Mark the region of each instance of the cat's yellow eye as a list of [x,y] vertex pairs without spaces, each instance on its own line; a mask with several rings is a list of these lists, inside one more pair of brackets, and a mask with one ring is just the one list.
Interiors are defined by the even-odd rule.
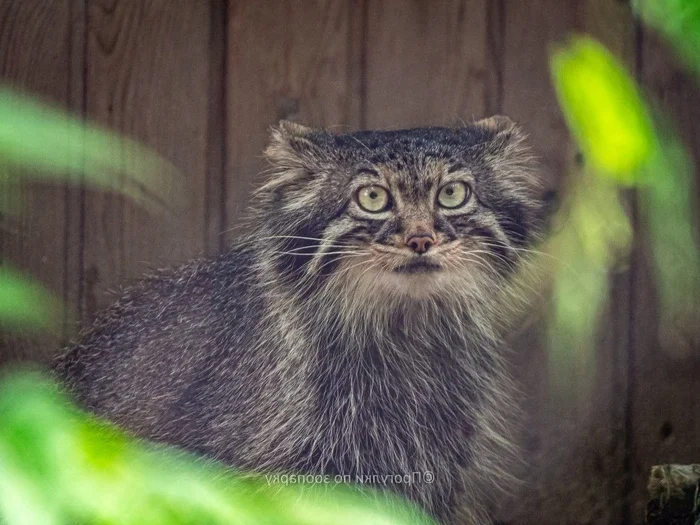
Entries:
[[387,190],[380,186],[374,185],[361,187],[357,193],[357,201],[361,208],[372,213],[378,213],[388,209],[390,202],[390,196]]
[[439,205],[444,208],[451,209],[458,208],[466,203],[470,195],[470,189],[468,185],[462,182],[456,181],[445,184],[439,191],[437,198]]

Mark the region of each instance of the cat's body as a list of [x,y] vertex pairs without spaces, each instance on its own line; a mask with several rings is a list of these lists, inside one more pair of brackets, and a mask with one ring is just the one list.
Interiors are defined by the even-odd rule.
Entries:
[[337,474],[353,481],[392,479],[389,488],[406,495],[444,522],[485,524],[490,497],[505,478],[504,463],[509,447],[504,417],[510,408],[510,387],[495,326],[503,314],[498,297],[519,259],[519,248],[530,243],[537,228],[539,208],[517,130],[510,124],[493,120],[458,130],[438,128],[335,136],[288,124],[279,127],[267,152],[276,172],[257,195],[251,235],[217,260],[198,262],[148,279],[126,293],[58,363],[58,369],[86,406],[143,436],[195,450],[248,470]]

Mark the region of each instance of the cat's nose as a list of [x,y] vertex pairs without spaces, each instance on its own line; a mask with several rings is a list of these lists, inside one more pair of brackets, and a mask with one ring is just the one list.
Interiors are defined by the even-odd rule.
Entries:
[[435,243],[434,237],[427,235],[422,235],[420,236],[415,236],[411,237],[406,241],[406,245],[415,252],[419,254],[426,253]]

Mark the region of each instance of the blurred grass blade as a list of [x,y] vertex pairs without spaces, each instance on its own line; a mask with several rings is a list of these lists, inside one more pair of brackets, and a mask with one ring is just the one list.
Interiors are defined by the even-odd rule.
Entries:
[[573,38],[567,46],[556,48],[552,54],[550,62],[553,79],[559,101],[568,124],[581,148],[588,163],[601,174],[612,178],[619,183],[629,185],[635,184],[642,168],[654,154],[655,146],[654,127],[643,100],[631,78],[604,46],[591,38],[579,36]]
[[593,370],[597,331],[602,311],[609,295],[609,271],[628,255],[633,235],[632,225],[620,201],[618,185],[631,186],[639,183],[641,170],[653,156],[656,148],[653,123],[633,80],[602,45],[589,37],[573,37],[567,46],[555,48],[549,60],[557,96],[568,125],[584,154],[585,168],[573,177],[564,205],[555,220],[557,234],[550,239],[544,250],[558,263],[554,269],[553,300],[548,327],[551,379],[562,384],[570,380],[569,375],[590,378]]
[[692,161],[669,125],[660,133],[662,144],[659,154],[648,166],[648,178],[654,182],[641,188],[639,192],[643,220],[648,233],[654,259],[660,299],[663,306],[660,312],[662,337],[674,337],[665,347],[682,354],[689,341],[681,341],[676,337],[678,330],[686,331],[691,330],[696,333],[685,335],[692,339],[698,337],[698,308],[700,304],[700,251],[696,210],[697,189]]
[[646,24],[652,27],[663,35],[686,63],[696,74],[700,74],[700,2],[696,0],[633,0],[632,4],[633,8]]
[[646,224],[655,261],[656,277],[660,289],[662,326],[666,319],[683,319],[684,326],[695,326],[692,320],[696,308],[695,297],[700,288],[700,254],[697,243],[693,202],[695,191],[692,165],[680,142],[668,126],[659,131],[659,118],[654,118],[632,78],[602,45],[589,37],[575,37],[569,44],[554,51],[551,58],[552,75],[559,101],[568,124],[584,154],[588,168],[596,177],[586,175],[578,184],[573,205],[574,212],[565,228],[571,230],[567,242],[554,240],[556,255],[587,277],[587,282],[576,284],[563,274],[558,274],[555,286],[556,313],[552,330],[557,333],[569,333],[571,341],[590,339],[594,325],[589,325],[608,292],[606,274],[621,258],[632,237],[631,226],[617,198],[618,186],[636,187],[641,203],[641,218]]
[[59,301],[48,292],[39,284],[29,279],[5,265],[0,265],[0,327],[26,331],[53,330],[57,328],[60,321],[61,307]]
[[174,167],[152,151],[132,141],[75,118],[62,111],[36,102],[5,87],[0,87],[0,168],[7,183],[17,182],[26,178],[65,181],[69,174],[82,174],[84,182],[89,186],[101,189],[116,191],[143,205],[149,205],[167,209],[177,208],[182,205],[184,180]]
[[609,270],[628,253],[632,238],[632,226],[620,202],[616,186],[608,180],[593,176],[589,170],[585,170],[573,180],[573,186],[568,192],[568,197],[555,220],[555,233],[542,249],[551,256],[547,261],[548,273],[554,278],[551,310],[548,321],[548,338],[550,373],[553,384],[565,387],[570,386],[575,378],[589,379],[594,369],[597,328],[609,293]]
[[341,525],[427,525],[434,523],[414,507],[396,498],[375,493],[363,494],[344,485],[276,485],[268,483],[263,476],[240,474],[181,452],[135,440],[114,427],[76,409],[54,385],[38,374],[23,372],[7,378],[0,387],[0,522],[9,525],[27,524],[66,525],[76,523],[105,525],[228,524]]

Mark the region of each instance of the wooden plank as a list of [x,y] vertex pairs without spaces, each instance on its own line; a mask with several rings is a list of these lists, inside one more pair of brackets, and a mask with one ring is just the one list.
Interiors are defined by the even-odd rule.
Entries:
[[[66,218],[67,225],[64,240],[65,247],[66,277],[64,284],[64,302],[71,307],[66,319],[65,334],[72,340],[79,330],[83,319],[83,280],[84,276],[83,253],[84,229],[84,189],[81,172],[73,176],[73,182],[65,188]],[[87,0],[70,0],[70,20],[71,34],[69,67],[70,73],[69,106],[74,116],[85,117],[85,67],[87,7]]]
[[[72,3],[68,0],[3,0],[0,4],[0,80],[30,95],[39,97],[55,106],[69,109],[72,105],[71,90],[71,60],[80,61],[80,52],[72,52],[73,38],[81,27],[72,24]],[[71,300],[68,283],[73,277],[74,264],[68,256],[66,236],[76,225],[67,208],[64,188],[56,185],[33,184],[28,186],[22,200],[21,214],[12,223],[14,227],[9,231],[0,231],[0,251],[3,261],[20,269],[41,282],[59,298]],[[65,327],[59,333],[28,339],[7,336],[0,359],[45,359],[60,347],[69,330]]]
[[117,196],[87,192],[85,198],[84,263],[85,267],[84,306],[88,317],[111,298],[104,292],[145,273],[147,269],[186,260],[203,253],[208,230],[205,220],[207,153],[207,135],[209,127],[208,84],[211,64],[209,55],[210,7],[207,2],[182,2],[175,5],[167,0],[140,2],[124,0],[96,0],[89,3],[88,14],[86,104],[88,117],[119,131],[153,148],[177,167],[187,180],[184,192],[189,198],[186,208],[173,215],[155,215]]
[[[235,228],[248,202],[249,193],[265,165],[261,153],[267,141],[269,127],[281,119],[296,119],[313,126],[323,126],[333,129],[357,128],[360,123],[360,41],[361,2],[341,0],[311,0],[300,2],[273,0],[265,2],[242,0],[229,3],[227,79],[227,170],[227,229]],[[236,235],[236,230],[227,233],[227,243]]]
[[225,220],[226,214],[226,120],[225,116],[226,106],[226,68],[228,0],[211,0],[210,7],[209,52],[208,106],[207,153],[206,180],[205,222],[207,229],[205,252],[209,255],[220,253],[224,248],[225,237],[223,233],[226,228]]
[[[667,332],[659,324],[660,308],[654,282],[654,269],[648,241],[643,237],[637,254],[634,284],[633,338],[635,351],[632,372],[634,388],[631,404],[632,417],[634,496],[635,506],[633,510],[634,521],[641,523],[646,499],[646,483],[651,465],[667,463],[697,463],[700,456],[700,395],[697,387],[700,376],[700,342],[698,317]],[[697,117],[700,112],[700,93],[696,79],[674,57],[669,47],[650,31],[645,33],[642,40],[641,75],[645,88],[676,127],[683,142],[693,156],[696,167],[700,166],[700,124]],[[646,232],[640,219],[639,235],[644,236]],[[695,302],[695,312],[700,312],[700,299]],[[696,168],[696,186],[700,184]]]
[[[519,525],[547,523],[624,523],[627,516],[626,463],[629,445],[626,441],[627,351],[628,345],[629,275],[617,274],[611,278],[612,296],[599,329],[599,340],[593,360],[593,375],[587,378],[571,377],[571,392],[554,391],[549,382],[548,352],[545,343],[544,322],[537,322],[513,338],[518,376],[525,391],[526,424],[522,442],[529,467],[520,497],[501,518],[505,521]],[[575,176],[585,162],[573,144],[558,106],[549,75],[548,57],[552,45],[564,43],[571,32],[586,32],[599,39],[630,66],[635,64],[634,23],[628,4],[611,0],[583,0],[576,2],[561,2],[557,0],[539,0],[528,2],[505,2],[505,48],[503,54],[503,113],[522,123],[530,135],[530,141],[551,184],[556,188],[568,176]]]
[[366,126],[372,128],[393,128],[436,124],[449,125],[458,124],[460,119],[469,120],[485,116],[487,95],[487,71],[490,65],[487,50],[487,19],[489,15],[489,2],[482,0],[462,0],[435,2],[423,0],[382,0],[368,2],[366,54]]

